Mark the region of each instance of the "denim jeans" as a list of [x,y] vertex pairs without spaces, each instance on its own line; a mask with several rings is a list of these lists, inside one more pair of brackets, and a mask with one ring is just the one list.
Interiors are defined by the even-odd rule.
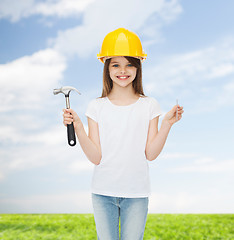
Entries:
[[119,240],[119,220],[120,218],[121,236],[121,240],[142,240],[144,233],[148,210],[148,197],[140,198],[132,198],[114,197],[101,195],[92,193],[92,200],[94,212],[94,217],[96,226],[97,234],[99,240]]

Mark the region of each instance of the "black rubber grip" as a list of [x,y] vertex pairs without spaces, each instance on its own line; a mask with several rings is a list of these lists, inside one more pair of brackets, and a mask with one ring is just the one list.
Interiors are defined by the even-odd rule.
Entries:
[[75,146],[76,144],[76,139],[74,127],[73,123],[70,124],[69,125],[68,123],[67,128],[68,144],[71,146]]

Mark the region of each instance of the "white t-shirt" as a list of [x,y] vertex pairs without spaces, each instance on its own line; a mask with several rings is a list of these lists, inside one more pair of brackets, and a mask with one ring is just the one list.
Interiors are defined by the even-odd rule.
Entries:
[[158,101],[152,97],[140,97],[135,103],[125,106],[119,106],[112,103],[107,96],[103,98],[92,99],[88,106],[85,115],[98,123],[102,157],[101,161],[99,165],[95,165],[92,182],[92,192],[98,194],[119,197],[133,198],[136,197],[148,197],[150,193],[150,185],[148,167],[148,161],[145,155],[145,150],[148,132],[149,121],[162,113]]

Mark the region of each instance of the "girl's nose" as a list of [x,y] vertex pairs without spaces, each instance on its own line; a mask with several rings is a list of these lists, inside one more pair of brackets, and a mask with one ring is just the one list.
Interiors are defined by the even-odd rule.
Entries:
[[126,72],[126,70],[124,66],[123,68],[122,66],[121,71],[122,74]]

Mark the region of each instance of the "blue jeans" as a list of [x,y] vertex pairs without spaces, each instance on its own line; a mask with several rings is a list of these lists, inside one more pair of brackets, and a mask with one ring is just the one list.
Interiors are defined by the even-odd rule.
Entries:
[[140,198],[132,198],[114,197],[101,195],[92,193],[92,200],[94,212],[94,217],[96,226],[97,234],[99,240],[119,240],[119,219],[120,217],[121,235],[121,240],[142,240],[144,233],[148,210],[148,197]]

